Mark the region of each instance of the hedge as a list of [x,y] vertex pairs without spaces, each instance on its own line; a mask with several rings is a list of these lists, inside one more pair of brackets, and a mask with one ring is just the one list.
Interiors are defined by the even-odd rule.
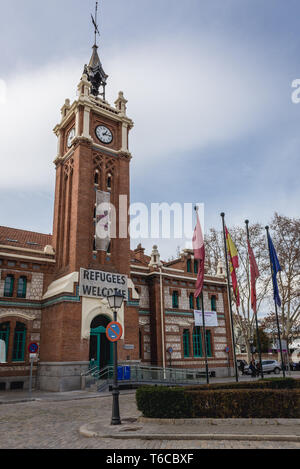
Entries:
[[138,389],[136,393],[136,398],[138,410],[142,412],[145,417],[154,418],[193,418],[192,409],[192,397],[185,392],[184,388],[176,387],[172,388],[161,386],[145,386]]
[[138,389],[136,396],[138,409],[143,413],[144,417],[153,418],[269,418],[300,418],[300,389],[272,389],[268,388],[262,389],[245,389],[241,387],[233,389],[200,389],[194,390],[190,388],[173,388],[160,386],[156,387],[148,386]]
[[216,383],[207,385],[207,384],[191,386],[188,386],[184,389],[191,390],[207,390],[230,389],[296,389],[300,389],[300,379],[288,378],[266,378],[266,379],[250,382],[244,382]]
[[285,418],[300,418],[300,390],[250,389],[225,389],[227,390],[205,391],[187,391],[187,394],[192,397],[193,409],[192,413],[194,418]]

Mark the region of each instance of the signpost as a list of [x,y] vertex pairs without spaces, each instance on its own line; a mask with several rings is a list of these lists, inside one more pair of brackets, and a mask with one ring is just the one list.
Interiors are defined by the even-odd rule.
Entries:
[[31,398],[32,390],[32,383],[33,369],[33,365],[34,361],[38,358],[38,351],[39,347],[37,343],[33,342],[31,343],[30,343],[28,347],[30,362],[30,372],[29,389],[29,393]]
[[172,366],[172,358],[173,348],[171,347],[169,347],[168,350],[167,350],[170,356],[170,369]]

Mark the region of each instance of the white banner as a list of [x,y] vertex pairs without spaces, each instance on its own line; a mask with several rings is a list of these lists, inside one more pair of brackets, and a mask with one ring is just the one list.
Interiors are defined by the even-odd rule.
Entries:
[[[209,312],[205,312],[204,314],[205,322],[205,327],[218,327],[217,312],[213,311]],[[195,326],[199,326],[203,327],[202,311],[196,310],[194,310],[194,312]]]
[[128,301],[128,277],[125,275],[93,270],[89,270],[81,268],[80,273],[79,294],[80,296],[98,298],[103,298],[107,297],[115,292],[115,290],[122,294],[125,301]]
[[96,238],[96,251],[103,251],[107,252],[110,242],[110,192],[96,191],[96,228],[95,232]]

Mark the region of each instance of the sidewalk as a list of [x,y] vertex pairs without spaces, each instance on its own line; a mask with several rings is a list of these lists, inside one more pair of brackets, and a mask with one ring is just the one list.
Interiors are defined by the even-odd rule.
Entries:
[[89,438],[94,438],[120,440],[177,440],[182,441],[189,440],[250,441],[255,441],[260,442],[264,441],[291,442],[295,443],[300,446],[300,419],[190,419],[174,420],[146,419],[142,417],[123,417],[121,426],[113,426],[108,423],[96,422],[82,425],[79,430],[80,435]]
[[[105,392],[101,393],[97,392],[81,391],[57,392],[53,392],[33,391],[31,394],[27,391],[6,391],[4,392],[0,392],[0,404],[10,404],[26,402],[37,401],[69,401],[83,399],[92,399],[103,398],[112,396],[111,392]],[[120,394],[134,394],[136,391],[121,391]]]

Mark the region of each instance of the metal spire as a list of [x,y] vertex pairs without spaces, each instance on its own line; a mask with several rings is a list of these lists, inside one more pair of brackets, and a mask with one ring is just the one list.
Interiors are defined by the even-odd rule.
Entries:
[[93,25],[94,25],[95,42],[93,46],[93,51],[91,59],[89,65],[85,65],[84,69],[84,73],[88,76],[88,79],[91,83],[91,94],[97,97],[99,95],[99,88],[102,87],[102,92],[100,95],[105,101],[105,89],[107,82],[108,75],[106,75],[103,69],[98,53],[97,38],[97,33],[100,37],[100,34],[97,22],[98,8],[98,2],[97,0],[95,10],[95,17],[91,15]]
[[97,33],[100,37],[100,34],[97,22],[98,5],[98,1],[96,2],[95,11],[95,18],[91,13],[92,22],[94,26],[95,41],[94,44],[97,45]]

